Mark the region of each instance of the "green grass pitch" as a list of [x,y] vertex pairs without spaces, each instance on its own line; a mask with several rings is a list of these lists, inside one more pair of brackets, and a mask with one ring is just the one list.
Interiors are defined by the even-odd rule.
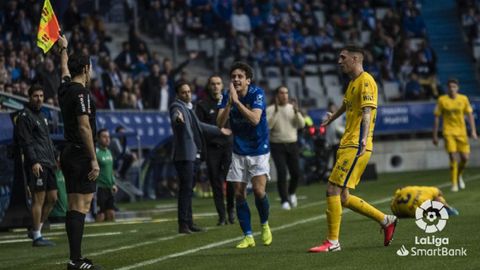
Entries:
[[[255,236],[257,244],[255,248],[240,250],[234,248],[235,243],[240,239],[241,231],[238,224],[219,227],[215,226],[217,220],[212,199],[195,198],[193,203],[196,223],[207,228],[206,232],[186,236],[177,234],[176,200],[152,201],[118,205],[122,211],[139,211],[139,218],[103,224],[86,224],[82,254],[107,269],[173,269],[368,269],[480,269],[480,234],[478,230],[480,223],[480,168],[468,168],[464,175],[468,189],[455,193],[450,192],[448,184],[449,172],[444,170],[381,174],[378,181],[363,182],[352,193],[375,205],[382,211],[390,213],[389,202],[396,188],[407,185],[433,185],[442,187],[448,203],[460,210],[460,215],[449,219],[444,230],[433,235],[438,238],[448,238],[449,244],[442,247],[467,249],[467,257],[440,257],[398,256],[397,252],[402,246],[433,249],[434,245],[415,245],[415,238],[428,236],[415,225],[414,219],[401,219],[398,225],[393,243],[388,247],[383,247],[383,235],[378,224],[359,214],[344,210],[340,235],[342,252],[322,254],[310,254],[306,252],[312,246],[320,244],[326,235],[325,205],[325,183],[320,183],[300,187],[296,195],[300,197],[299,207],[290,211],[281,210],[274,182],[269,184],[269,195],[271,207],[269,222],[273,233],[273,244],[268,247],[263,246],[259,234]],[[0,269],[18,270],[65,269],[68,256],[68,245],[63,225],[57,225],[44,232],[44,236],[58,243],[54,248],[33,248],[24,231],[0,232]],[[252,195],[248,195],[252,216],[252,227],[257,234],[260,230],[259,221]]]

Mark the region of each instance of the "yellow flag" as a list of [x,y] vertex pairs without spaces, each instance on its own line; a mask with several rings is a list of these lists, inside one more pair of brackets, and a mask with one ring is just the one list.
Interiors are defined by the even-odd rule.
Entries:
[[49,0],[45,0],[40,21],[37,37],[37,46],[41,48],[46,54],[58,39],[60,34],[59,35],[60,28],[56,17],[50,2]]

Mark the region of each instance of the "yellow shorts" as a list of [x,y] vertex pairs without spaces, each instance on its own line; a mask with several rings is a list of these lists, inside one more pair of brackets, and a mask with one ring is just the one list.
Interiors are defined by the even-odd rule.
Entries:
[[449,153],[459,152],[462,153],[470,153],[470,147],[467,136],[461,136],[445,135],[444,138],[446,151]]
[[391,209],[394,215],[401,217],[414,217],[416,209],[419,206],[424,202],[428,200],[432,200],[439,196],[440,192],[439,188],[427,186],[407,186],[396,191],[392,200],[391,205]]
[[342,187],[346,187],[350,189],[354,189],[358,184],[363,173],[368,163],[371,156],[372,152],[367,150],[364,155],[357,158],[358,148],[340,148],[337,152],[337,159],[332,172],[328,180],[332,183]]

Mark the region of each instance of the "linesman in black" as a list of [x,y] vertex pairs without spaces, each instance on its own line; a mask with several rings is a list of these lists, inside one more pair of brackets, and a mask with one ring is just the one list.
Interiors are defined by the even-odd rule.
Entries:
[[[232,136],[214,137],[207,141],[207,155],[206,159],[207,165],[208,175],[213,192],[214,203],[218,214],[219,219],[217,225],[226,225],[227,223],[224,199],[223,188],[230,165],[231,161],[233,140]],[[200,121],[210,124],[215,125],[218,113],[217,104],[222,96],[223,84],[221,77],[217,75],[213,75],[208,79],[206,89],[208,90],[208,94],[204,99],[197,103],[196,110],[196,114]],[[231,225],[235,221],[234,198],[234,188],[232,182],[227,182],[226,190],[228,221]]]
[[25,171],[28,182],[28,186],[32,200],[32,214],[33,228],[27,235],[34,240],[32,244],[35,247],[54,246],[54,242],[42,238],[41,231],[44,221],[47,219],[57,200],[57,188],[55,174],[55,149],[49,133],[48,122],[44,114],[40,110],[43,104],[44,98],[44,93],[42,87],[34,84],[28,91],[29,98],[29,102],[24,109],[20,111],[16,119],[15,134],[15,139],[23,151]]
[[66,144],[61,154],[61,167],[65,178],[65,182],[68,199],[68,208],[65,225],[69,243],[70,253],[70,260],[67,265],[67,269],[86,269],[93,270],[102,269],[97,265],[93,265],[92,261],[81,256],[81,244],[83,236],[85,217],[89,210],[96,187],[95,181],[99,174],[99,167],[96,157],[94,137],[96,133],[96,112],[94,102],[88,90],[92,70],[89,56],[81,53],[68,56],[67,51],[68,42],[62,35],[57,42],[60,47],[62,76],[62,83],[58,91],[59,102],[64,122],[64,135]]

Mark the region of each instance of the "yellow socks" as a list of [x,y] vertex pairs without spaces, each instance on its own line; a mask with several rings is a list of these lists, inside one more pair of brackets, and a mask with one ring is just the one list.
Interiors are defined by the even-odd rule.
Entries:
[[345,203],[344,202],[344,206],[356,212],[375,220],[380,223],[384,222],[385,216],[385,214],[366,202],[362,199],[358,197],[353,195],[349,195]]
[[460,161],[458,164],[457,179],[458,181],[458,177],[462,175],[467,163],[466,161]]
[[[459,185],[458,184],[458,163],[455,161],[451,161],[450,164],[450,169],[452,185],[455,186]],[[463,168],[462,169],[463,171]]]
[[337,196],[327,196],[327,208],[326,215],[328,228],[328,232],[327,239],[337,241],[339,237],[340,225],[341,222],[342,208],[341,202],[340,195],[335,195]]

